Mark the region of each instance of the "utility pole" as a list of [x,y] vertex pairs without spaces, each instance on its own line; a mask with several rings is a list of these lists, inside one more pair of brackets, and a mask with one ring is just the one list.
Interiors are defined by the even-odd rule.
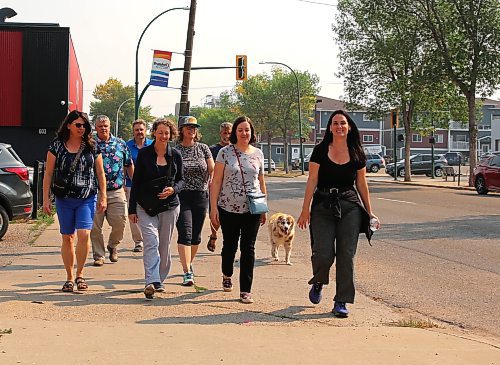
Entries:
[[189,102],[189,95],[188,97],[192,57],[193,43],[194,33],[195,33],[194,29],[196,10],[196,0],[191,0],[189,19],[187,33],[185,56],[184,69],[183,80],[181,88],[181,95],[179,113],[179,122],[181,121],[181,117],[189,115],[189,111],[190,107]]

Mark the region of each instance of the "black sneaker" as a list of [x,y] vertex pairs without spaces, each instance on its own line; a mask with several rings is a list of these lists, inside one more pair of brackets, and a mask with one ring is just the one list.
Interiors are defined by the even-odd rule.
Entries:
[[156,293],[157,292],[164,292],[166,291],[164,285],[162,283],[158,282],[154,282],[152,283],[153,285]]
[[346,307],[346,303],[344,302],[335,302],[334,305],[334,309],[333,307],[332,312],[336,317],[343,318],[347,318],[349,314],[349,312]]
[[319,304],[322,298],[322,290],[323,284],[319,283],[316,283],[312,285],[310,290],[309,293],[309,297],[310,301],[314,304]]

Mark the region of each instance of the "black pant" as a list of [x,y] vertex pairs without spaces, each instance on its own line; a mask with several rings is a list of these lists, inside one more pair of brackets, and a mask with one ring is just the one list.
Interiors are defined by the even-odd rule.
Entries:
[[356,252],[362,217],[362,209],[357,204],[340,199],[342,219],[334,218],[334,211],[326,204],[329,198],[315,193],[311,209],[310,232],[311,236],[313,277],[309,280],[309,284],[319,283],[328,284],[330,269],[336,258],[336,294],[334,300],[342,302],[353,303],[355,295],[354,274],[354,257]]
[[238,248],[238,242],[240,239],[240,292],[251,292],[253,277],[253,273],[255,258],[255,243],[260,224],[260,215],[253,215],[249,213],[231,213],[219,207],[218,208],[223,238],[223,245],[221,254],[222,258],[222,273],[227,277],[233,276],[235,254]]
[[204,191],[184,190],[179,193],[180,207],[180,213],[176,225],[178,233],[178,243],[189,246],[194,245],[199,245],[201,241],[201,234],[206,215],[208,208],[208,193]]

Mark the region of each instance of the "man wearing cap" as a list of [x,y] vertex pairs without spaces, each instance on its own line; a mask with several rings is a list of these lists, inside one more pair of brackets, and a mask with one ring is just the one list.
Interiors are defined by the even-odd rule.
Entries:
[[201,233],[208,208],[208,187],[213,175],[214,163],[209,147],[205,144],[199,142],[201,135],[199,131],[199,125],[195,117],[190,116],[183,119],[184,123],[181,124],[176,148],[181,154],[183,162],[185,184],[183,190],[179,193],[180,207],[180,214],[176,225],[178,233],[178,251],[182,267],[184,272],[182,284],[186,286],[194,285],[194,276],[192,263],[195,257],[201,242]]
[[[151,144],[152,140],[148,139],[146,136],[146,122],[142,119],[138,119],[133,122],[132,126],[134,138],[129,140],[126,144],[130,151],[132,159],[135,166],[137,157],[139,150]],[[143,239],[141,230],[138,223],[134,223],[129,220],[130,229],[131,229],[132,238],[134,242],[133,252],[143,252]],[[126,186],[127,202],[130,198],[130,192],[132,184],[132,178],[127,175]]]
[[107,248],[109,252],[109,258],[111,262],[118,262],[117,247],[122,241],[128,213],[127,208],[126,196],[124,188],[125,182],[125,175],[124,168],[129,176],[133,176],[134,170],[133,162],[126,144],[123,140],[112,135],[110,131],[110,120],[106,115],[101,115],[96,117],[96,129],[97,133],[96,144],[102,153],[107,189],[107,208],[105,212],[95,212],[93,226],[90,235],[92,245],[94,262],[94,266],[103,266],[105,258],[105,250],[102,228],[105,217],[111,228],[111,232],[108,239]]
[[[220,139],[218,143],[213,145],[209,147],[212,154],[213,160],[216,161],[217,155],[220,150],[221,149],[229,144],[229,140],[232,128],[232,123],[228,122],[224,122],[220,124],[220,128],[219,133]],[[210,222],[211,234],[207,244],[207,248],[210,252],[214,252],[216,247],[217,233],[219,226],[215,226],[212,222]]]

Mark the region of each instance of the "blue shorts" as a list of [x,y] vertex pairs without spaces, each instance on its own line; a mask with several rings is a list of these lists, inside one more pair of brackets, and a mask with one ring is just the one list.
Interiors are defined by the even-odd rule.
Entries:
[[92,230],[93,221],[96,205],[96,195],[93,195],[85,199],[69,198],[60,198],[56,197],[56,209],[59,221],[61,234],[73,234],[78,229]]

